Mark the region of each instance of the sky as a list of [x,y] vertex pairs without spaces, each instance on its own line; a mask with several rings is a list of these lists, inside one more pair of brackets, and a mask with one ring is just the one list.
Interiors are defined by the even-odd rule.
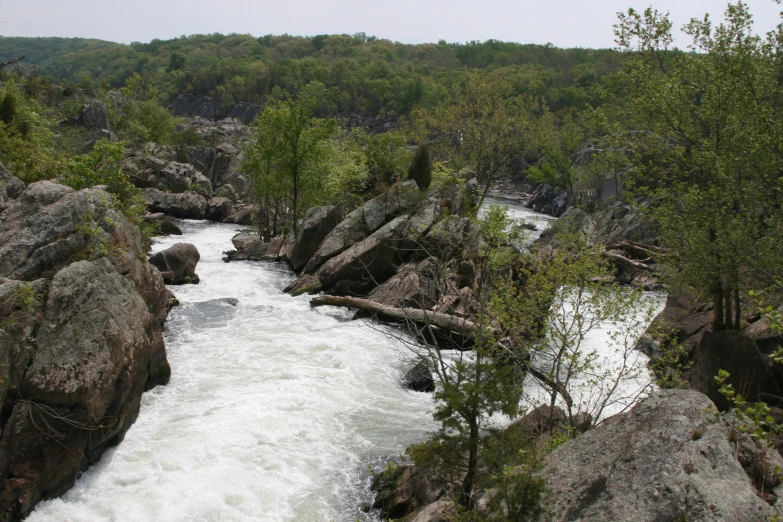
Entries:
[[[558,47],[582,47],[601,48],[614,47],[612,26],[617,20],[616,13],[632,7],[643,9],[651,5],[661,11],[669,11],[677,29],[694,16],[700,18],[707,12],[715,19],[722,19],[727,0],[432,0],[128,0],[0,0],[0,36],[50,36],[95,38],[124,43],[136,41],[147,42],[155,38],[168,39],[184,35],[208,33],[287,34],[309,36],[320,34],[354,34],[358,32],[405,43],[484,41],[488,39],[539,44],[551,43]],[[765,33],[780,22],[779,12],[783,7],[770,0],[747,0],[756,21],[757,30]],[[683,37],[674,42],[684,48],[688,40]]]

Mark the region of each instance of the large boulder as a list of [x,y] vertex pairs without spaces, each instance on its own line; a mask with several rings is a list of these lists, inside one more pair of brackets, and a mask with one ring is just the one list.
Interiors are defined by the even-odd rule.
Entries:
[[397,269],[397,273],[385,282],[374,289],[368,294],[367,299],[392,307],[430,309],[439,301],[440,293],[436,262],[435,258],[429,258],[421,262],[406,264]]
[[27,187],[0,217],[0,307],[3,319],[0,323],[0,379],[4,384],[0,397],[4,414],[0,443],[0,520],[11,521],[23,519],[39,500],[60,495],[72,485],[77,475],[98,459],[105,449],[119,442],[138,414],[142,391],[167,382],[170,374],[161,330],[171,298],[158,271],[146,262],[139,229],[115,208],[112,196],[99,188],[77,191],[49,182],[38,182]]
[[296,271],[302,270],[325,238],[343,219],[342,206],[333,206],[315,207],[308,210],[298,227],[295,244],[290,259],[290,265]]
[[157,225],[161,234],[164,235],[182,235],[183,233],[179,226],[177,225],[164,214],[162,213],[157,213],[153,214],[147,213],[141,217],[146,222],[152,224]]
[[413,209],[420,201],[421,196],[414,179],[394,186],[387,192],[369,201],[352,212],[328,234],[317,250],[311,257],[304,269],[304,273],[313,273],[326,261],[336,256],[370,235],[398,216]]
[[[402,519],[420,511],[426,511],[431,514],[434,510],[430,506],[440,501],[447,502],[446,498],[453,495],[454,489],[452,485],[416,466],[400,466],[390,465],[381,473],[374,477],[371,488],[376,494],[375,501],[372,507],[379,510],[383,520],[392,519]],[[424,518],[419,520],[429,521],[433,518]]]
[[658,391],[636,405],[631,411],[608,419],[597,427],[562,445],[548,456],[542,475],[548,482],[554,520],[578,520],[588,522],[687,520],[762,522],[782,513],[777,497],[780,492],[779,479],[774,470],[779,466],[783,469],[783,461],[776,451],[761,451],[747,434],[738,434],[731,418],[721,419],[714,412],[716,407],[705,395],[689,390]]
[[399,216],[363,240],[324,263],[316,274],[324,289],[341,294],[363,295],[370,290],[393,275],[396,267],[404,263],[407,254],[398,247],[406,229],[407,216]]
[[189,94],[180,95],[170,104],[169,108],[176,116],[196,116],[208,120],[213,120],[217,118],[218,114],[218,108],[209,96],[197,96]]
[[107,135],[111,133],[111,128],[109,120],[107,105],[101,100],[94,100],[82,106],[79,119],[81,123],[90,129],[101,132],[105,132]]
[[715,379],[721,369],[730,372],[728,381],[745,399],[752,402],[763,401],[773,401],[777,404],[783,394],[769,361],[759,350],[753,340],[742,332],[734,331],[725,331],[719,332],[707,331],[702,337],[699,343],[690,355],[694,365],[684,374],[691,388],[705,394],[723,411],[731,406],[720,392]]
[[159,212],[176,217],[187,219],[204,219],[208,207],[207,200],[201,195],[191,191],[187,191],[181,194],[166,192],[153,188],[144,189],[142,193],[148,206],[148,210],[153,213]]
[[192,165],[183,163],[173,162],[169,162],[166,166],[161,169],[159,175],[159,186],[179,193],[191,190],[205,197],[210,197],[212,194],[212,182],[200,172]]
[[206,214],[206,218],[212,221],[223,222],[233,215],[234,211],[234,207],[232,202],[230,199],[223,197],[216,197],[209,200]]
[[200,255],[195,245],[188,243],[178,243],[169,248],[158,252],[151,256],[149,262],[159,270],[163,276],[165,282],[171,284],[183,284],[198,283],[199,279],[195,272],[196,267],[200,259]]

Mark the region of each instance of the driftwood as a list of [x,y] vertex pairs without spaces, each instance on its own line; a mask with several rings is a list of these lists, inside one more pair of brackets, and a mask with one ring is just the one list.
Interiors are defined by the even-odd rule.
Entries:
[[621,250],[638,257],[647,258],[651,258],[657,255],[664,255],[671,250],[661,247],[646,245],[628,240],[624,240],[619,243],[608,245],[605,248],[606,251],[615,250]]
[[331,296],[325,295],[312,298],[310,304],[314,307],[328,305],[352,308],[373,313],[384,319],[398,321],[412,321],[419,324],[436,326],[445,330],[456,333],[466,339],[472,337],[475,323],[466,319],[436,312],[410,308],[400,308],[392,307],[361,298]]
[[12,65],[16,65],[20,62],[26,58],[23,55],[22,57],[15,59],[13,59],[7,62],[0,62],[0,70]]
[[641,271],[654,271],[653,267],[648,265],[643,262],[633,260],[619,254],[613,252],[605,251],[604,254],[605,256],[615,263],[619,265],[629,267]]

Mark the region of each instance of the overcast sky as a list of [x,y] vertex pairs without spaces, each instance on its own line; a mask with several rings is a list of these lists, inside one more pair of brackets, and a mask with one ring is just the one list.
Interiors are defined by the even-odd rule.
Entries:
[[[126,43],[201,33],[227,33],[315,35],[359,32],[406,43],[436,42],[441,39],[451,42],[492,39],[543,44],[550,42],[559,47],[614,47],[612,26],[616,21],[616,13],[631,7],[644,8],[650,5],[662,11],[670,11],[678,28],[692,17],[700,17],[708,11],[713,17],[722,17],[727,2],[718,0],[449,0],[134,0],[0,0],[0,34],[7,36],[41,36],[88,37]],[[748,0],[759,31],[771,30],[779,21],[780,6],[772,0]],[[678,42],[683,47],[688,41],[681,38]]]

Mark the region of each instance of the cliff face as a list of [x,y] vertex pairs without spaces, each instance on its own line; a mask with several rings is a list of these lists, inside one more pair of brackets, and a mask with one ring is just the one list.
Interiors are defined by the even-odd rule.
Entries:
[[78,473],[99,459],[104,450],[120,441],[138,414],[142,392],[159,384],[167,383],[170,373],[161,330],[172,295],[164,286],[160,273],[147,262],[139,231],[114,205],[111,195],[97,188],[78,191],[45,180],[5,195],[4,210],[0,216],[0,396],[0,522],[23,519],[38,501],[61,494],[71,487]]

